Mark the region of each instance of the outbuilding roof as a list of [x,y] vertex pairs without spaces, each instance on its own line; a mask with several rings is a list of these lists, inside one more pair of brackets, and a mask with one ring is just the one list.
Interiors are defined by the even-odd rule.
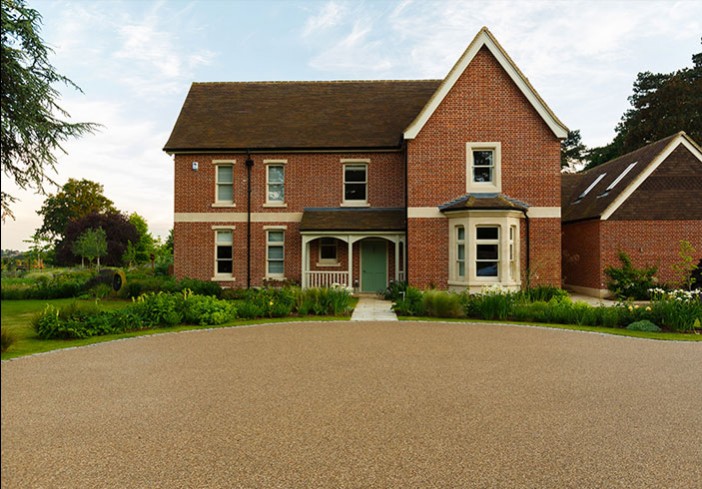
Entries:
[[400,148],[403,132],[421,110],[440,84],[441,80],[394,80],[387,81],[265,82],[239,82],[193,83],[169,139],[164,148],[168,153],[205,151],[263,149],[284,150],[308,149]]
[[[575,174],[567,174],[562,176],[562,222],[568,222],[597,218],[604,220],[608,219],[675,149],[682,145],[700,158],[700,147],[682,131],[647,145],[639,149],[584,172]],[[668,177],[659,179],[661,187],[657,192],[661,197],[667,192],[675,192],[674,186],[688,186],[700,188],[700,182],[686,182]],[[680,202],[671,204],[679,209],[681,213],[685,214],[684,206]]]

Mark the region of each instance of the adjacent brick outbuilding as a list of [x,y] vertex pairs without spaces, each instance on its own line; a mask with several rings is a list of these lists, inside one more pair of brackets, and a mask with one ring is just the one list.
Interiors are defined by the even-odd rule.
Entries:
[[620,266],[618,255],[622,250],[631,257],[634,266],[640,267],[654,265],[658,267],[657,276],[661,282],[674,285],[678,279],[672,267],[681,260],[678,254],[680,241],[688,241],[696,249],[695,264],[702,258],[702,152],[697,144],[682,132],[653,143],[586,172],[563,176],[563,242],[562,261],[564,285],[577,291],[601,297],[607,296],[605,269],[609,265]]

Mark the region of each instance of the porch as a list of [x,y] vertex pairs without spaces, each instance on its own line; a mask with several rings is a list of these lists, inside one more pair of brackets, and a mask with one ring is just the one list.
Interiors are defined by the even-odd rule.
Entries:
[[358,292],[377,292],[385,289],[391,281],[405,281],[406,259],[405,246],[404,211],[395,209],[306,209],[301,224],[301,243],[302,271],[301,284],[303,288],[320,287],[341,287]]

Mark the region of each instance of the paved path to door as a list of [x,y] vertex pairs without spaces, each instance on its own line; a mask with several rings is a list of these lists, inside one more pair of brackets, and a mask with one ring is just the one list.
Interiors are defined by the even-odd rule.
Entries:
[[662,488],[702,488],[702,344],[652,341],[541,328],[469,324],[351,321],[330,323],[293,323],[150,336],[2,362],[2,487],[199,488],[518,488]]
[[351,319],[353,321],[397,321],[398,319],[396,314],[392,309],[392,302],[374,297],[361,296],[353,312]]

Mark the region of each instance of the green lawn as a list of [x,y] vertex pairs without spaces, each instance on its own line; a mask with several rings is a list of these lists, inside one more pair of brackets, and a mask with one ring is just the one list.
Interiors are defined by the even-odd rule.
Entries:
[[[174,327],[144,330],[127,333],[94,337],[77,340],[44,340],[37,337],[31,323],[34,316],[44,310],[47,304],[58,306],[64,306],[73,302],[86,303],[95,302],[91,300],[60,299],[51,300],[13,300],[0,302],[2,329],[7,329],[16,336],[17,341],[5,352],[0,356],[4,360],[54,350],[98,343],[124,338],[170,332],[246,325],[266,323],[304,321],[340,321],[349,320],[349,316],[338,317],[330,316],[317,316],[282,318],[264,318],[252,320],[238,320],[218,326],[206,326],[182,325]],[[125,307],[131,304],[131,300],[105,300],[99,302],[100,306],[106,309],[117,309]],[[358,300],[354,300],[351,305],[355,306]]]
[[702,341],[702,335],[691,333],[657,332],[650,332],[632,331],[622,328],[611,328],[595,326],[589,326],[567,325],[544,323],[525,323],[513,321],[492,321],[477,319],[468,319],[462,318],[458,319],[425,317],[418,317],[402,316],[398,318],[402,321],[452,322],[464,322],[492,324],[512,324],[524,326],[531,326],[582,331],[650,339],[674,341]]

